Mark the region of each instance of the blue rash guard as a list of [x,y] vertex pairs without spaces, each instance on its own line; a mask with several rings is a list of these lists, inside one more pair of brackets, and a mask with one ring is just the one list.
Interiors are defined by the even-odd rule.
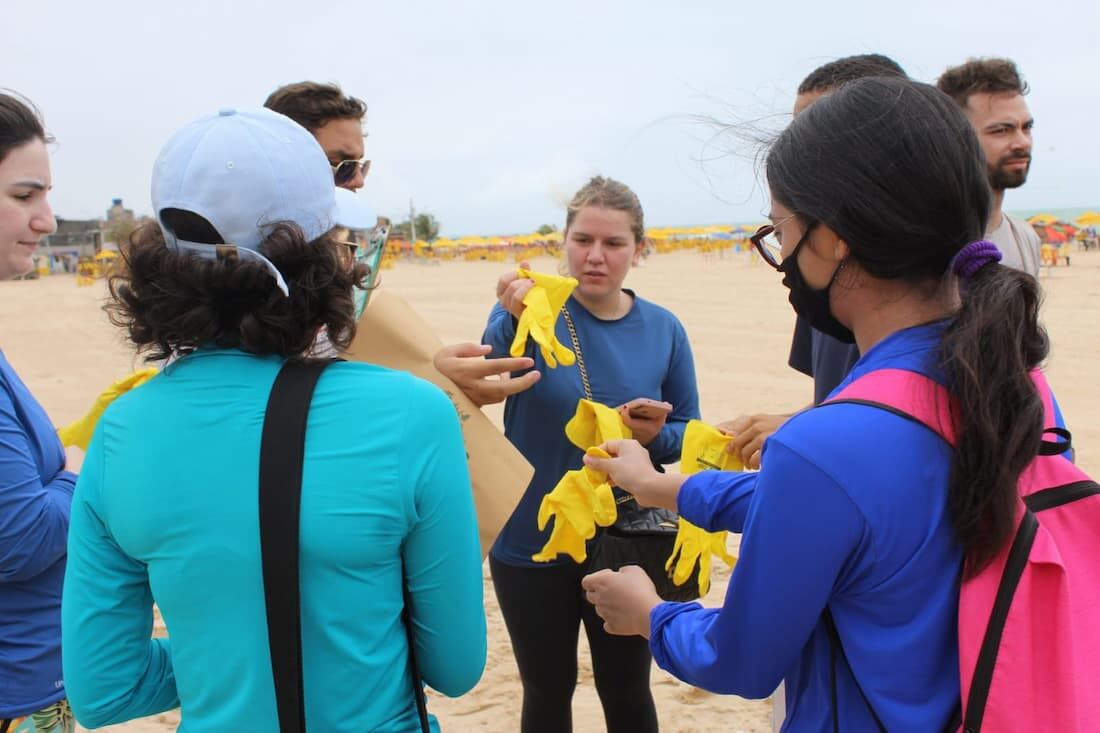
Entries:
[[0,352],[0,719],[29,715],[63,698],[61,647],[61,593],[66,564],[66,540],[76,474],[64,470],[65,454],[49,418]]
[[[74,499],[68,569],[62,606],[64,659],[70,700],[79,723],[93,728],[182,706],[180,733],[278,730],[262,577],[257,501],[260,443],[268,395],[283,360],[231,350],[203,350],[177,360],[148,383],[118,399],[105,411],[90,445]],[[362,363],[343,362],[329,366],[318,382],[309,413],[302,484],[300,573],[304,698],[309,731],[419,732],[402,611],[402,571],[407,579],[421,674],[426,684],[452,697],[468,691],[480,677],[487,654],[480,547],[463,443],[455,408],[439,389],[410,375]],[[154,598],[171,637],[150,639]]]
[[[941,438],[917,423],[876,407],[839,404],[798,413],[765,442],[760,473],[706,472],[690,476],[679,493],[678,508],[686,519],[706,529],[743,532],[740,556],[721,609],[705,609],[697,603],[661,603],[651,614],[651,649],[658,664],[682,680],[711,691],[761,699],[786,681],[787,711],[784,731],[832,731],[830,644],[821,619],[826,606],[831,609],[850,663],[875,712],[892,733],[943,730],[959,702],[958,642],[956,625],[962,551],[952,531],[946,497],[953,450]],[[892,368],[918,372],[944,383],[935,358],[945,324],[941,322],[896,332],[869,350],[837,389],[873,370]],[[839,727],[848,732],[877,730],[847,667],[836,661]]]
[[[683,327],[673,313],[626,290],[634,298],[630,311],[620,319],[608,321],[595,317],[571,296],[566,305],[574,322],[595,401],[614,408],[640,396],[669,402],[674,406],[664,427],[648,448],[652,458],[661,464],[678,462],[687,421],[700,417],[692,351]],[[578,366],[549,368],[530,339],[524,355],[531,357],[542,376],[533,387],[507,399],[504,412],[505,434],[536,469],[530,485],[491,549],[494,558],[513,566],[543,566],[531,559],[548,541],[551,525],[539,532],[536,519],[541,501],[567,471],[582,467],[582,451],[568,441],[563,431],[584,393]],[[492,346],[491,357],[507,357],[515,334],[515,319],[497,303],[490,314],[482,342]],[[558,317],[555,334],[560,342],[573,348],[565,318]],[[560,556],[557,562],[573,562],[568,556]]]

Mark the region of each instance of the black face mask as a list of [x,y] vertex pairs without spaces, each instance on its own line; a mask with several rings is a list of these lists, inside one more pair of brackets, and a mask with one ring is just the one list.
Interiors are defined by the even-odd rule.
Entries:
[[790,290],[789,301],[798,315],[805,319],[813,328],[842,342],[850,344],[855,343],[854,333],[835,318],[830,310],[829,293],[831,286],[845,265],[845,261],[840,262],[826,287],[820,290],[812,288],[805,282],[797,262],[797,256],[802,246],[806,242],[813,227],[807,230],[790,255],[782,261],[778,269],[784,273],[783,284]]

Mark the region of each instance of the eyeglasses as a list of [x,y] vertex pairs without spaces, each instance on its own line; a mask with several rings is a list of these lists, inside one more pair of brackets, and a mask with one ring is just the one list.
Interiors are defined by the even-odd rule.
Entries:
[[333,171],[334,180],[337,185],[342,185],[347,183],[354,179],[357,173],[361,171],[364,178],[367,176],[371,166],[371,160],[364,158],[357,160],[352,159],[340,161],[338,164],[330,164]]
[[750,237],[750,241],[765,262],[777,270],[780,268],[783,259],[782,254],[782,244],[778,232],[779,227],[797,216],[793,214],[774,223],[762,226]]

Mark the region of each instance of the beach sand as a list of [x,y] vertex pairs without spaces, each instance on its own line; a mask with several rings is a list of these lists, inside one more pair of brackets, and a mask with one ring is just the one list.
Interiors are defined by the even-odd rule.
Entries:
[[[794,317],[778,274],[744,254],[708,255],[680,252],[653,257],[631,273],[626,284],[641,296],[670,308],[684,322],[694,350],[704,420],[714,423],[743,413],[791,411],[807,404],[813,395],[811,381],[786,366]],[[102,284],[78,288],[72,276],[52,276],[39,281],[0,282],[0,347],[58,425],[79,417],[103,387],[141,364],[100,309],[106,291]],[[1079,463],[1093,475],[1100,475],[1100,423],[1090,419],[1100,408],[1100,380],[1091,380],[1091,365],[1100,363],[1100,253],[1074,253],[1073,266],[1053,269],[1041,278],[1047,294],[1042,315],[1053,339],[1048,374],[1073,435]],[[494,297],[495,280],[509,265],[488,262],[429,264],[404,263],[383,273],[383,287],[407,299],[436,329],[444,343],[478,339]],[[458,700],[430,694],[429,705],[447,731],[517,731],[521,691],[506,634],[486,570],[485,595],[489,630],[487,667],[479,686]],[[710,694],[685,685],[654,667],[653,686],[664,733],[707,731],[769,732],[770,703]],[[575,731],[585,733],[604,730],[582,633],[578,687],[574,702]],[[116,733],[162,733],[176,729],[179,711],[102,729]],[[720,568],[705,604],[720,605],[729,575]],[[536,270],[554,271],[557,263],[543,258],[532,263]],[[502,411],[499,406],[486,410],[499,425]]]

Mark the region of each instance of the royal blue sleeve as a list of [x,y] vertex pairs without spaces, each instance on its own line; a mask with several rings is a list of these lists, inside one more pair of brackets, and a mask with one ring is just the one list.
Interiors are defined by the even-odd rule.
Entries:
[[77,720],[86,728],[96,728],[170,710],[179,704],[168,638],[151,638],[153,626],[153,599],[145,566],[126,555],[116,543],[105,524],[99,498],[104,479],[101,430],[96,430],[84,461],[73,504],[68,557],[62,601],[62,654],[67,694]]
[[700,471],[690,476],[682,485],[677,499],[678,513],[693,524],[709,532],[728,531],[740,534],[744,531],[745,520],[751,504],[759,474],[751,472],[711,471]]
[[486,659],[486,626],[483,599],[482,562],[478,530],[463,438],[453,404],[434,386],[417,381],[410,395],[410,410],[401,443],[402,482],[410,482],[417,520],[405,541],[403,556],[412,608],[415,641],[423,680],[434,689],[452,697],[468,692],[480,679]]
[[686,426],[689,421],[700,417],[698,392],[692,351],[683,326],[676,322],[668,370],[662,385],[662,399],[674,406],[663,428],[647,447],[653,459],[661,463],[673,463],[679,460]]
[[[22,581],[37,576],[65,556],[71,504],[76,475],[63,469],[45,481],[39,472],[29,438],[20,420],[11,392],[0,384],[0,583]],[[52,433],[52,427],[47,426],[46,431]]]
[[516,319],[498,303],[493,306],[482,338],[482,343],[492,346],[492,350],[488,358],[494,358],[509,357],[511,345],[516,333]]
[[760,698],[770,695],[797,658],[818,623],[843,566],[862,543],[868,541],[865,520],[841,487],[822,471],[773,437],[748,515],[739,557],[721,609],[705,609],[698,604],[662,603],[652,611],[650,647],[659,666],[687,683],[718,693]]

